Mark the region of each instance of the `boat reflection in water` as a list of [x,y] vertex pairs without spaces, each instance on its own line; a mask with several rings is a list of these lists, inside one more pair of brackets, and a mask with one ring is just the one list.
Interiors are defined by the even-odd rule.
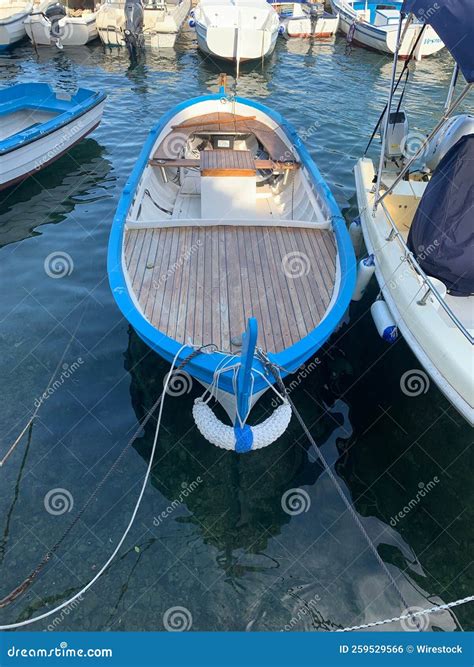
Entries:
[[37,230],[40,225],[62,222],[74,208],[79,199],[107,180],[112,165],[104,155],[104,148],[92,138],[86,138],[80,142],[56,162],[14,188],[4,192],[0,206],[0,247],[40,234]]

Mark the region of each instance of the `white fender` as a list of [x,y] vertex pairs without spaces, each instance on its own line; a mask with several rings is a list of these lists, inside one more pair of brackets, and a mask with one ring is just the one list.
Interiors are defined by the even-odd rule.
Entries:
[[380,337],[387,342],[392,343],[396,341],[398,337],[398,329],[395,321],[386,303],[383,299],[379,299],[372,304],[371,309],[371,314]]
[[370,255],[359,262],[358,266],[356,283],[352,299],[354,301],[359,301],[361,300],[370,281],[375,271],[375,263],[373,255]]
[[[215,415],[209,405],[199,398],[194,401],[193,414],[195,422],[201,434],[210,442],[218,447],[228,450],[235,451],[236,439],[234,427],[222,423]],[[291,407],[287,401],[275,410],[270,417],[258,425],[250,427],[253,437],[252,451],[268,446],[278,439],[286,430],[289,424],[292,412]]]

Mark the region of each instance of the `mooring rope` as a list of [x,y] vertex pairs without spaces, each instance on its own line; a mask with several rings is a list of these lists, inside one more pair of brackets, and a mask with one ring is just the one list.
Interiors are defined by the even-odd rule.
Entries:
[[181,352],[189,345],[183,345],[176,354],[173,360],[170,371],[165,380],[163,391],[152,407],[114,463],[96,487],[89,498],[58,541],[45,555],[38,565],[18,587],[0,601],[0,608],[7,606],[25,592],[38,576],[70,533],[111,474],[119,464],[125,454],[143,430],[159,405],[157,422],[150,459],[138,499],[135,505],[131,518],[114,551],[94,577],[76,594],[53,609],[40,615],[21,622],[5,625],[0,625],[0,630],[10,630],[26,626],[39,621],[59,612],[86,593],[109,567],[120,549],[132,527],[141,504],[152,468],[160,429],[165,395],[173,372],[178,372],[196,356],[201,353],[203,348],[197,348],[191,353],[176,367],[176,363]]
[[460,605],[474,601],[474,595],[472,595],[456,601],[436,606],[428,609],[424,609],[414,612],[410,612],[394,618],[382,620],[361,625],[337,629],[336,632],[344,632],[361,630],[386,624],[414,618],[441,611],[450,609]]
[[[285,395],[305,434],[315,450],[324,468],[334,485],[345,506],[351,515],[366,541],[370,549],[396,591],[406,610],[409,608],[407,601],[390,571],[378,552],[376,547],[359,518],[356,512],[347,498],[333,471],[323,455],[319,447],[316,443],[290,396],[283,382],[277,366],[273,364],[263,350],[259,349],[257,353],[263,363],[272,373],[283,395]],[[415,623],[420,631],[422,630],[416,618]]]

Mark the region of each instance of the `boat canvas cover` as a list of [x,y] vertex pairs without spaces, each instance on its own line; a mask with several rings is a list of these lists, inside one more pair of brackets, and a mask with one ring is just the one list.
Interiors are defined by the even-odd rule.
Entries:
[[449,50],[460,67],[467,82],[472,83],[474,79],[474,0],[438,0],[434,4],[432,0],[405,0],[402,9],[405,14],[412,13],[416,15],[418,19],[431,25]]
[[444,157],[434,172],[417,209],[408,238],[408,245],[424,271],[429,275],[439,279],[445,283],[450,293],[459,296],[466,296],[474,293],[474,133],[464,137],[456,143]]

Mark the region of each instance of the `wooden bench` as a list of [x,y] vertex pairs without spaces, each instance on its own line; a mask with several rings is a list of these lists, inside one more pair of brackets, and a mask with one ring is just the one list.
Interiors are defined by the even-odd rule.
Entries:
[[240,151],[224,149],[217,149],[200,152],[200,168],[202,177],[256,177],[256,172],[255,161],[250,151]]

